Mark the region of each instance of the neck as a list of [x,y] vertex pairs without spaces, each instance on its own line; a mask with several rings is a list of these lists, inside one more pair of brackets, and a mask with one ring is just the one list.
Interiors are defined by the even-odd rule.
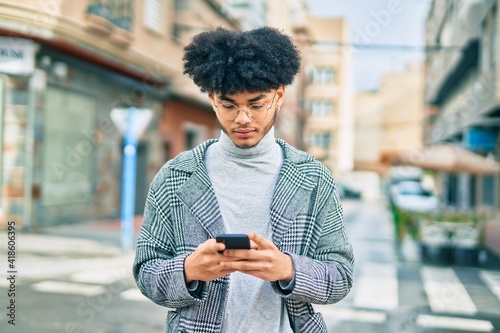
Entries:
[[276,144],[274,133],[274,127],[272,127],[266,135],[259,141],[257,145],[249,148],[241,148],[235,145],[231,140],[228,135],[221,130],[221,136],[219,140],[220,146],[225,152],[231,155],[242,157],[251,157],[261,155],[271,151]]

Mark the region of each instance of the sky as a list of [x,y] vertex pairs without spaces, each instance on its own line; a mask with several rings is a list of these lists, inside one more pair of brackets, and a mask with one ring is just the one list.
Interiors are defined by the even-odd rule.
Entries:
[[311,15],[322,17],[345,17],[349,28],[351,42],[357,45],[393,45],[416,46],[412,48],[376,48],[366,49],[356,48],[352,57],[353,77],[355,91],[377,90],[381,74],[387,72],[403,70],[408,62],[416,61],[423,58],[423,54],[419,48],[424,45],[424,26],[429,6],[431,0],[307,0]]

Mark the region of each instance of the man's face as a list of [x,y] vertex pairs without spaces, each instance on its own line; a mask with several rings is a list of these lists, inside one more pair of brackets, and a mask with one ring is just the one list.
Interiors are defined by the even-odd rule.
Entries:
[[268,92],[260,92],[254,93],[244,92],[231,95],[209,94],[210,101],[213,107],[217,117],[217,121],[220,127],[229,137],[236,146],[242,148],[250,148],[256,146],[260,141],[269,131],[273,126],[284,96],[285,91],[283,85],[276,90],[272,90]]

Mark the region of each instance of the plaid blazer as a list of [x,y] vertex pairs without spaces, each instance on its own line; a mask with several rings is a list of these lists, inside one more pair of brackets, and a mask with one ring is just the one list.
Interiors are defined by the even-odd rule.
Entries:
[[[218,140],[208,140],[192,150],[184,152],[164,165],[151,183],[145,209],[143,225],[137,242],[136,256],[133,268],[134,277],[139,288],[143,294],[157,304],[171,308],[167,316],[167,332],[220,332],[225,311],[230,275],[202,284],[196,294],[188,291],[184,276],[184,260],[201,243],[225,230],[215,195],[203,161],[207,147]],[[308,154],[292,147],[282,140],[276,139],[286,154],[278,179],[271,206],[272,240],[280,250],[292,257],[295,273],[295,289],[289,294],[284,294],[277,283],[272,283],[272,287],[285,301],[290,323],[294,332],[327,332],[327,327],[320,313],[315,313],[311,304],[328,304],[337,302],[346,296],[351,289],[354,260],[351,246],[346,235],[342,209],[332,176],[325,166]]]

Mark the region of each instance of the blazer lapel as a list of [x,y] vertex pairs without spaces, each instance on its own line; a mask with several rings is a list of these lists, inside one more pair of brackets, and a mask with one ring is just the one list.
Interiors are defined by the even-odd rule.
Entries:
[[205,167],[199,167],[184,184],[180,187],[176,193],[178,197],[198,220],[211,237],[215,237],[216,235],[224,232],[224,226],[218,203],[207,173]]
[[274,193],[271,205],[271,221],[273,232],[273,241],[278,247],[284,235],[303,207],[312,190],[316,187],[316,182],[298,169],[294,164],[285,158]]

